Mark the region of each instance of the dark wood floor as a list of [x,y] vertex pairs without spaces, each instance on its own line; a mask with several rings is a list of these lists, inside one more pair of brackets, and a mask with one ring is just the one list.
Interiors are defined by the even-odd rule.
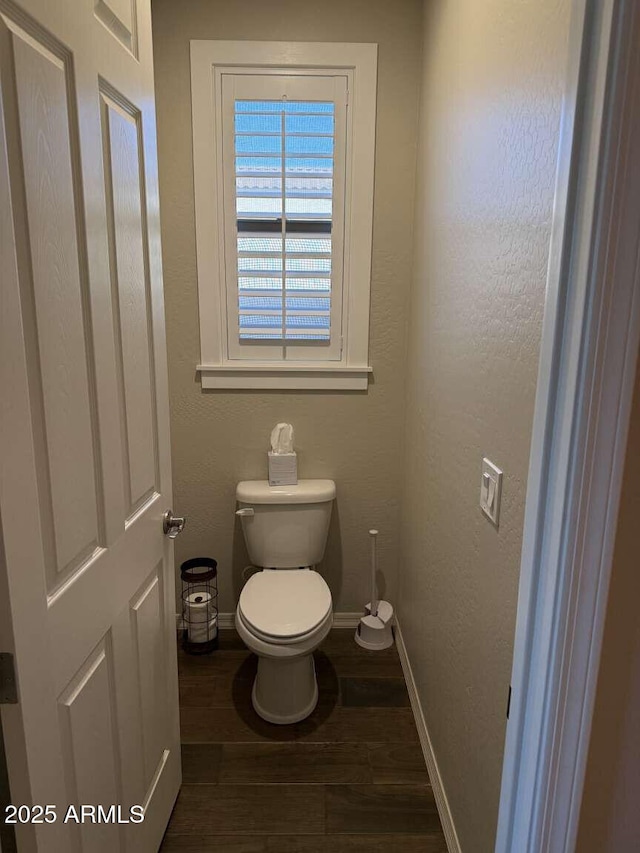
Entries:
[[418,739],[396,648],[370,653],[355,645],[352,630],[333,630],[315,655],[320,695],[318,707],[306,721],[290,726],[276,726],[262,721],[251,708],[250,694],[257,659],[247,651],[233,630],[221,632],[220,649],[209,656],[195,657],[179,652],[181,727],[183,747],[183,784],[161,849],[163,853],[330,853],[401,853],[446,853],[446,846]]

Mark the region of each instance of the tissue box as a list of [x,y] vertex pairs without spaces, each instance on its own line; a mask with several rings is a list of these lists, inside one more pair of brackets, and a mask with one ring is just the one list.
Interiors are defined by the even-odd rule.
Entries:
[[279,454],[269,451],[268,454],[268,478],[270,486],[297,485],[297,455],[295,452]]

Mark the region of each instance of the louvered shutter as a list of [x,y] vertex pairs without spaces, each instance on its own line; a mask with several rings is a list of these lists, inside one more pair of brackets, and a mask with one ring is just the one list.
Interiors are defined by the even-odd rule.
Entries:
[[223,151],[225,231],[225,268],[228,345],[230,359],[315,361],[340,359],[341,344],[345,161],[346,79],[334,77],[235,74],[223,76]]

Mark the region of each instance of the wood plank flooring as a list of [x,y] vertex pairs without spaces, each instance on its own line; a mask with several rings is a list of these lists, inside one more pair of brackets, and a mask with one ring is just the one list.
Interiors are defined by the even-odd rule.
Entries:
[[179,651],[179,667],[183,772],[183,785],[161,848],[162,853],[310,853],[446,853],[447,849],[422,755],[396,648],[371,653],[355,645],[352,629],[333,629],[315,655],[320,697],[316,711],[306,720],[291,726],[276,726],[262,721],[252,709],[250,695],[257,662],[233,630],[221,632],[219,651],[197,658]]

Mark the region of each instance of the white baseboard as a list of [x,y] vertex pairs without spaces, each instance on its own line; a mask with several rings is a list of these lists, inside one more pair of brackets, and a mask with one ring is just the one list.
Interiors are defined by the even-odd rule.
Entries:
[[359,611],[357,612],[338,612],[334,613],[333,622],[333,628],[350,628],[355,629],[358,625],[365,611]]
[[226,613],[218,613],[218,624],[220,629],[227,629],[235,627],[235,612],[230,612]]
[[396,616],[395,635],[399,655],[406,683],[423,753],[449,853],[461,853],[460,844],[435,756],[426,723],[399,623]]
[[[359,612],[338,612],[334,613],[333,624],[333,628],[356,628],[363,613]],[[226,629],[235,627],[235,612],[230,612],[224,613],[222,612],[218,614],[218,624],[220,629]]]

